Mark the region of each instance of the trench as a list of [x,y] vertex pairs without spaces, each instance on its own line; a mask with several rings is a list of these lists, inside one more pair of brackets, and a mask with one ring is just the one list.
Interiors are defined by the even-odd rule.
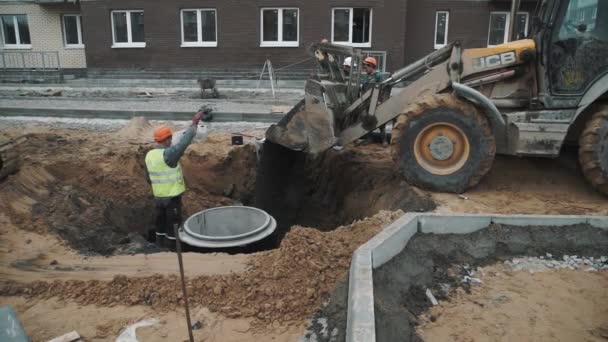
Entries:
[[[425,290],[430,288],[438,301],[448,300],[453,291],[461,288],[468,292],[471,285],[461,282],[463,276],[468,274],[462,265],[467,265],[469,269],[485,266],[523,256],[543,256],[548,252],[558,259],[565,255],[578,255],[588,257],[599,257],[605,254],[608,249],[608,231],[585,224],[565,226],[542,226],[526,227],[494,224],[489,227],[470,234],[434,234],[416,233],[401,252],[386,263],[373,271],[373,288],[376,337],[377,342],[422,342],[422,338],[415,333],[419,316],[431,308],[432,304],[425,295]],[[344,281],[336,287],[325,306],[318,311],[311,320],[306,336],[314,335],[319,342],[343,341],[346,337],[348,302],[348,281]],[[441,287],[449,284],[449,293]]]
[[[244,204],[265,210],[277,220],[278,226],[273,235],[257,243],[237,248],[207,250],[186,246],[186,251],[203,252],[251,253],[277,248],[291,227],[297,225],[328,231],[360,219],[371,216],[382,210],[429,211],[436,206],[430,198],[407,185],[394,170],[391,160],[353,150],[329,151],[323,155],[311,156],[289,150],[267,142],[261,155],[256,155],[256,148],[252,145],[232,148],[227,155],[215,156],[188,153],[181,159],[188,189],[183,198],[183,219],[203,210],[219,206]],[[22,169],[17,176],[0,186],[35,200],[29,217],[15,217],[16,221],[33,223],[33,227],[44,227],[58,235],[73,248],[86,255],[111,255],[159,252],[163,250],[146,241],[149,228],[154,226],[155,215],[154,204],[144,173],[144,157],[148,149],[137,147],[127,153],[104,152],[103,158],[91,161],[67,158],[43,167]],[[27,142],[33,150],[41,144],[66,150],[82,147],[78,142],[64,141],[55,136],[47,136]],[[45,189],[44,193],[38,193],[22,185],[33,180],[40,183],[34,187]],[[37,177],[32,170],[37,170],[49,176]],[[377,152],[386,155],[383,149]]]

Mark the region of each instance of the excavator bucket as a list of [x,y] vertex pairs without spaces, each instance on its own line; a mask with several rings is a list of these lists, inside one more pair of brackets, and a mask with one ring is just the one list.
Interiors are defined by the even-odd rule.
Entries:
[[306,107],[306,100],[302,100],[299,104],[294,107],[279,123],[270,127],[266,134],[266,138],[271,141],[292,150],[315,154],[324,151],[331,147],[336,143],[336,139],[334,131],[334,121],[332,113],[319,106]]
[[[361,52],[352,48],[327,44],[313,44],[310,49],[317,62],[318,70],[316,74],[306,82],[305,91],[305,98],[301,101],[277,124],[271,126],[266,133],[266,139],[292,150],[315,154],[325,151],[337,143],[343,110],[348,107],[358,95],[359,71],[361,56]],[[351,58],[352,77],[348,77],[343,70],[343,64],[347,57]]]

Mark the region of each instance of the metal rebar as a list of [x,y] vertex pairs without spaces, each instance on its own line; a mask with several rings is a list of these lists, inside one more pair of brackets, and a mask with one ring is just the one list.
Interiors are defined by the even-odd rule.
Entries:
[[[174,223],[174,233],[176,244],[176,250],[178,258],[179,267],[181,283],[184,301],[185,310],[188,329],[189,339],[190,342],[194,342],[194,340],[190,315],[188,298],[185,279],[184,272],[182,256],[181,243],[179,237],[179,223]],[[177,217],[177,209],[175,209],[175,217]]]

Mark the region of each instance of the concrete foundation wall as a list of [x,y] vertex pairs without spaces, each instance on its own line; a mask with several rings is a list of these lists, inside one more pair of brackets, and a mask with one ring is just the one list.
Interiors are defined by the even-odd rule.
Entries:
[[4,2],[0,2],[0,14],[23,14],[27,15],[28,22],[31,40],[32,49],[5,49],[3,46],[0,51],[14,52],[42,52],[55,51],[59,53],[59,57],[62,68],[86,68],[85,48],[66,48],[64,45],[62,25],[62,14],[78,14],[79,10],[78,6],[54,5],[41,5],[30,3]]
[[403,251],[409,241],[415,233],[450,234],[469,234],[486,228],[494,223],[526,227],[552,226],[557,227],[584,224],[608,231],[608,217],[596,216],[540,216],[518,215],[488,215],[462,214],[452,215],[430,214],[406,214],[385,229],[361,247],[354,253],[349,274],[348,312],[347,319],[346,342],[373,342],[377,339],[375,319],[373,272]]

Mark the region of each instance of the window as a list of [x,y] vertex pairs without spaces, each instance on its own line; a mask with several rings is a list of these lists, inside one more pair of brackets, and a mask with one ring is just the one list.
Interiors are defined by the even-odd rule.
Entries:
[[31,48],[31,44],[30,35],[27,17],[26,15],[1,15],[0,17],[3,42],[4,48],[23,49],[27,49]]
[[448,30],[449,16],[449,12],[445,11],[436,11],[435,33],[434,48],[439,49],[443,47],[447,44]]
[[[510,24],[510,12],[492,12],[490,15],[489,34],[488,39],[488,46],[493,46],[506,43],[508,39]],[[515,34],[515,40],[527,38],[529,16],[527,12],[521,12],[517,14]]]
[[181,11],[182,29],[182,47],[217,47],[217,32],[216,9],[185,9]]
[[372,17],[372,10],[368,8],[334,8],[332,12],[332,42],[336,44],[343,44],[358,47],[371,47]]
[[63,15],[62,22],[63,22],[64,44],[66,47],[83,48],[82,33],[81,15],[67,15]]
[[113,48],[129,47],[132,48],[141,48],[145,47],[144,20],[144,12],[140,10],[131,10],[127,11],[112,11],[111,15],[113,39]]
[[263,8],[261,11],[261,47],[268,47],[277,46],[284,47],[295,47],[299,46],[299,9],[295,8]]

